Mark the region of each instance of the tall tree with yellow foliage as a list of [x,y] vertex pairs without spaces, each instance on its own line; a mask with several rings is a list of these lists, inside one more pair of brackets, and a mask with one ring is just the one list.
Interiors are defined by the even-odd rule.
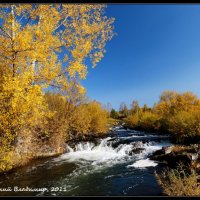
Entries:
[[98,62],[102,59],[105,52],[105,45],[113,36],[113,25],[114,19],[105,16],[105,5],[77,4],[0,4],[0,104],[0,129],[1,147],[6,147],[6,143],[10,145],[16,137],[18,132],[25,127],[33,126],[46,117],[53,114],[48,109],[45,101],[43,91],[49,89],[54,90],[62,94],[67,98],[71,99],[71,88],[75,87],[79,94],[83,94],[86,90],[80,85],[80,80],[86,78],[88,66],[85,61],[90,61],[92,67],[95,67]]
[[1,55],[1,70],[5,76],[9,74],[13,78],[27,71],[33,71],[32,84],[39,84],[44,88],[51,86],[64,89],[64,92],[69,87],[70,79],[73,78],[85,79],[87,72],[86,59],[90,59],[93,67],[101,60],[105,51],[106,42],[112,38],[113,34],[113,19],[104,16],[104,5],[91,5],[87,4],[83,5],[63,4],[44,5],[40,4],[18,4],[16,5],[1,5],[0,9],[1,13],[1,28],[0,41],[1,45],[0,49]]

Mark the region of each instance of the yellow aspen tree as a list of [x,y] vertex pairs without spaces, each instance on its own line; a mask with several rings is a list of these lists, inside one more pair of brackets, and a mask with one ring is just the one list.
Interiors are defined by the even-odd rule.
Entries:
[[110,18],[105,15],[105,5],[91,4],[10,4],[1,4],[0,7],[0,99],[0,130],[1,138],[6,138],[11,142],[15,136],[18,130],[22,130],[24,126],[37,124],[45,114],[49,115],[44,100],[43,91],[49,89],[57,89],[67,97],[71,94],[68,91],[72,84],[72,80],[76,80],[77,88],[80,93],[84,93],[85,89],[80,85],[80,80],[86,78],[89,65],[85,64],[90,62],[92,67],[95,67],[98,62],[102,59],[105,52],[105,45],[113,36],[113,25],[114,19]]
[[51,86],[61,87],[66,90],[71,77],[77,77],[77,79],[82,79],[86,78],[87,70],[86,59],[90,60],[93,67],[101,60],[105,51],[106,42],[112,38],[113,34],[113,18],[109,18],[104,15],[105,5],[97,5],[83,4],[85,5],[61,4],[46,5],[38,4],[17,4],[15,5],[4,5],[0,7],[0,11],[4,14],[1,15],[1,32],[0,39],[1,45],[0,49],[1,55],[1,65],[4,69],[4,72],[8,68],[13,77],[20,73],[31,70],[34,66],[34,83],[40,84],[44,88]]

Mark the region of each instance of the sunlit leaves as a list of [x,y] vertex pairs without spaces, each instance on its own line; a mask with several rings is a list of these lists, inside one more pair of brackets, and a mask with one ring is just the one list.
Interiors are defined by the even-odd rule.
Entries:
[[[56,119],[52,117],[55,113],[50,111],[44,98],[44,90],[51,89],[63,95],[65,100],[75,106],[85,94],[85,88],[80,84],[80,80],[86,78],[89,66],[94,66],[102,59],[105,52],[105,45],[113,36],[113,25],[114,19],[106,17],[104,13],[105,5],[75,4],[1,4],[0,9],[0,106],[0,158],[2,152],[9,151],[15,140],[22,130],[30,129],[40,124],[45,122],[46,119],[54,121]],[[53,131],[58,127],[52,122],[48,124],[54,124]],[[95,121],[99,121],[98,116]],[[103,130],[101,127],[98,131]],[[48,132],[48,129],[43,132]]]
[[[2,27],[9,36],[15,35],[16,36],[11,38],[1,35],[0,38],[2,57],[2,64],[16,69],[9,71],[12,73],[27,71],[31,63],[37,62],[37,70],[35,74],[37,78],[41,83],[48,82],[48,84],[42,84],[47,87],[54,81],[54,85],[66,85],[69,81],[70,76],[76,76],[77,79],[85,79],[87,73],[86,58],[90,59],[93,67],[102,59],[105,52],[105,43],[113,37],[113,23],[114,19],[106,17],[104,14],[105,5],[75,4],[77,5],[69,4],[55,4],[51,5],[45,4],[17,4],[15,5],[7,5],[0,8],[7,14]],[[58,61],[62,63],[62,71],[57,69],[57,75],[60,79],[56,79],[56,74],[47,78],[45,69],[52,72],[52,70],[48,68],[53,68],[58,65]],[[53,56],[55,59],[48,59]],[[70,72],[67,75],[66,71]],[[58,56],[61,54],[65,56]]]
[[131,112],[131,115],[126,118],[125,121],[128,126],[132,128],[149,131],[154,131],[154,132],[158,131],[163,133],[168,132],[175,136],[176,140],[179,142],[183,142],[189,138],[194,138],[200,135],[200,100],[197,96],[190,92],[179,93],[174,91],[164,91],[160,97],[160,101],[151,109],[143,107],[143,109],[139,108],[136,109],[140,112]]

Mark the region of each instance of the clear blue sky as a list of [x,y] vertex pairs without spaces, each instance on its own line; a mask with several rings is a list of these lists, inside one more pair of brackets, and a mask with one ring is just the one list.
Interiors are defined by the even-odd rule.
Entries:
[[129,106],[133,100],[138,100],[141,106],[145,103],[150,106],[159,99],[159,95],[165,90],[175,90],[179,92],[191,91],[200,96],[200,5],[122,5],[109,4],[106,10],[106,15],[111,16],[115,18],[115,32],[118,34],[107,44],[105,57],[99,63],[95,69],[90,69],[88,75],[87,80],[83,80],[83,84],[86,88],[88,97],[104,103],[110,102],[115,109],[119,109],[119,105],[123,101]]

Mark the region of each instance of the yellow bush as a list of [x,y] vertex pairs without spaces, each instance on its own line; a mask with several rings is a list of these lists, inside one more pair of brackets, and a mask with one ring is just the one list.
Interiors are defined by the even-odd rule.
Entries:
[[142,111],[138,114],[136,113],[129,116],[124,120],[127,126],[134,129],[140,129],[146,131],[155,131],[159,130],[160,126],[160,116],[157,114],[153,113],[149,111],[142,112]]
[[126,125],[129,127],[134,129],[134,128],[138,127],[139,117],[137,114],[134,114],[129,116],[124,120]]
[[180,166],[179,165],[178,169],[173,169],[164,171],[162,174],[156,174],[157,179],[162,188],[164,193],[170,196],[199,196],[200,194],[200,185],[197,178],[198,174],[194,171],[193,170],[191,174],[187,174],[184,169]]
[[75,137],[92,134],[97,134],[106,133],[108,129],[108,118],[106,110],[102,108],[100,103],[94,101],[86,103],[83,103],[79,105],[74,105],[68,102],[66,98],[58,94],[46,93],[45,98],[49,108],[53,114],[52,116],[47,119],[48,123],[41,128],[41,132],[46,132],[47,138],[54,138],[53,140],[61,138],[60,140],[64,142],[68,139]]
[[140,128],[147,131],[151,131],[158,130],[160,127],[160,122],[159,124],[160,117],[158,115],[151,112],[143,112],[140,117],[138,124]]
[[12,156],[12,152],[1,152],[0,155],[0,172],[6,171],[12,168],[12,159],[11,161]]
[[99,134],[106,133],[108,129],[108,124],[107,111],[102,108],[100,103],[94,101],[86,104],[80,105],[75,111],[74,116],[73,114],[73,119],[70,123],[70,131],[74,132],[76,134],[80,134],[78,135],[85,134]]
[[91,118],[91,122],[90,131],[93,133],[105,133],[107,130],[108,119],[107,118],[107,114],[106,110],[105,110],[102,108],[100,103],[93,101],[94,102],[90,102],[87,106],[88,106],[88,108]]
[[165,117],[170,117],[170,115],[173,115],[181,111],[187,111],[196,110],[200,110],[200,101],[197,96],[190,92],[179,93],[172,91],[164,91],[160,97],[160,99],[159,103],[156,104],[154,108],[154,111],[161,115]]
[[39,123],[44,117],[50,114],[48,111],[46,104],[43,97],[42,90],[40,86],[31,84],[33,74],[29,72],[19,75],[14,78],[10,76],[4,77],[3,82],[1,82],[0,101],[0,117],[1,147],[2,148],[8,144],[7,149],[11,143],[15,140],[20,130],[24,129],[22,128],[32,127]]
[[200,135],[200,111],[181,111],[179,112],[173,116],[170,117],[168,121],[169,121],[169,131],[175,135],[178,141],[182,142],[181,141],[188,137],[192,137],[198,135]]
[[89,111],[87,107],[87,105],[82,105],[77,108],[76,109],[73,114],[69,125],[70,126],[69,130],[74,136],[78,135],[82,135],[89,134],[89,132],[91,124],[91,117]]

